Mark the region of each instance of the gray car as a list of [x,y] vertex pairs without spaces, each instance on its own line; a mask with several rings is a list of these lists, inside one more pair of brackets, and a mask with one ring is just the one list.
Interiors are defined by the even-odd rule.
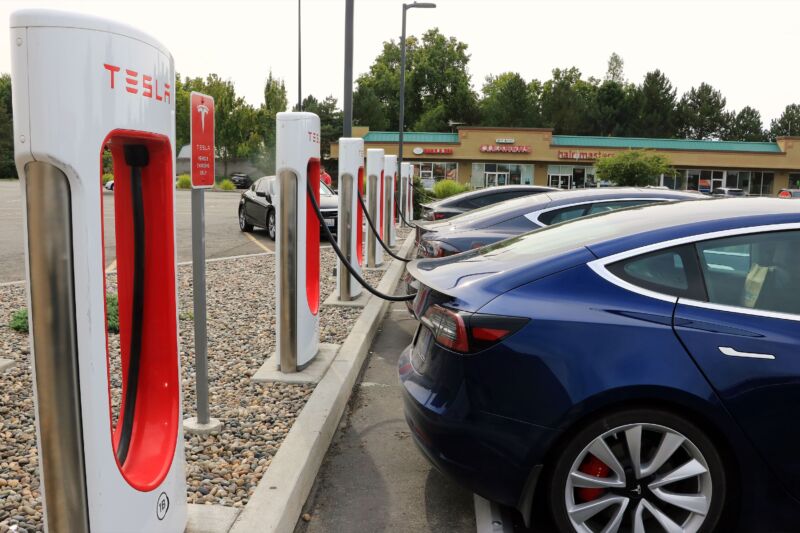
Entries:
[[527,185],[507,185],[481,189],[462,193],[439,200],[427,203],[421,205],[421,216],[422,220],[434,221],[446,219],[476,209],[512,199],[544,192],[559,190],[551,187]]
[[441,257],[451,255],[520,235],[541,227],[624,208],[666,201],[703,200],[709,197],[693,192],[627,187],[614,188],[579,189],[543,193],[503,202],[439,222],[418,225],[417,230],[418,257]]

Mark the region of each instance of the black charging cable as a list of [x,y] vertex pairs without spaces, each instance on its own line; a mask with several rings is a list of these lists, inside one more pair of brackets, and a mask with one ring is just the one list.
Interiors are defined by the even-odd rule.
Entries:
[[342,263],[354,278],[369,292],[378,297],[388,301],[398,302],[405,301],[411,301],[416,297],[416,293],[403,296],[393,296],[382,293],[371,287],[363,278],[352,266],[345,257],[338,245],[337,241],[333,236],[325,223],[317,201],[312,189],[310,182],[307,181],[307,193],[321,226],[324,230],[326,236],[336,254]]
[[142,185],[142,168],[149,164],[149,153],[145,145],[124,145],[125,164],[132,168],[130,176],[134,242],[132,304],[130,343],[122,425],[116,455],[120,465],[124,465],[130,448],[139,382],[141,359],[144,303],[145,246],[145,227]]
[[397,195],[395,195],[395,205],[399,214],[400,214],[401,220],[408,226],[415,229],[419,226],[407,220],[404,215],[404,212],[400,207],[398,200]]
[[389,248],[381,238],[379,233],[376,228],[369,214],[366,206],[360,191],[357,191],[359,201],[362,207],[363,213],[369,224],[369,225],[373,232],[375,237],[380,243],[386,252],[392,257],[398,260],[405,262],[410,262],[411,259],[404,258],[397,255]]

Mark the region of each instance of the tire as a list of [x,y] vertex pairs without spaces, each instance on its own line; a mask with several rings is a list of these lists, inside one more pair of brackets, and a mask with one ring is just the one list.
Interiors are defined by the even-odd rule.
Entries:
[[267,232],[268,236],[271,240],[275,241],[276,237],[276,215],[274,209],[269,209],[267,214],[266,227]]
[[[554,522],[560,532],[621,531],[635,531],[635,524],[640,525],[638,531],[663,531],[669,528],[658,523],[666,520],[678,531],[711,533],[720,524],[728,493],[726,472],[719,451],[705,433],[692,423],[673,413],[661,410],[637,409],[617,412],[590,422],[570,437],[554,464],[547,489]],[[631,451],[639,448],[638,467]],[[669,482],[668,474],[676,479]]]
[[253,225],[248,223],[247,223],[245,215],[244,206],[240,206],[238,212],[239,227],[242,232],[251,232],[253,229]]

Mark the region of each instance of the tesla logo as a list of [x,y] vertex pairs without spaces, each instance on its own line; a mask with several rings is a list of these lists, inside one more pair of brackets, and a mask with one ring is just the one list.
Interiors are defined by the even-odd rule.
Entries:
[[124,77],[124,87],[127,92],[133,94],[139,94],[143,97],[165,102],[170,104],[171,92],[171,85],[168,83],[159,83],[158,79],[154,80],[152,76],[144,74],[140,74],[138,71],[130,69],[123,69],[118,66],[105,63],[103,66],[109,72],[109,79],[110,89],[114,90],[117,86],[118,82],[117,74],[120,73],[120,77]]
[[201,130],[205,132],[205,117],[208,112],[209,112],[209,108],[203,103],[202,103],[196,107],[197,110],[200,115],[201,119]]

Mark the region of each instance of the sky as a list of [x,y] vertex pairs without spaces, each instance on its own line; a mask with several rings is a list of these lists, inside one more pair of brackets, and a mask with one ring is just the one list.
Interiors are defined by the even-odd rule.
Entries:
[[[680,94],[704,81],[719,89],[727,99],[728,109],[738,110],[748,104],[761,112],[765,127],[790,103],[800,103],[800,69],[797,65],[797,22],[800,18],[800,0],[615,0],[435,0],[438,8],[409,10],[407,34],[420,35],[433,26],[467,44],[471,59],[469,68],[474,88],[479,91],[487,75],[516,70],[526,79],[549,79],[552,68],[577,66],[585,76],[603,77],[610,54],[615,51],[624,59],[626,79],[639,84],[646,72],[658,68],[667,75]],[[116,0],[94,1],[0,0],[0,20],[8,20],[9,13],[24,8],[52,8],[86,13],[122,21],[153,35],[172,51],[177,71],[183,76],[204,76],[212,71],[234,82],[237,92],[256,107],[263,101],[263,86],[269,71],[286,82],[290,105],[297,101],[297,0]],[[321,98],[331,94],[341,102],[343,90],[344,26],[344,0],[302,0],[302,92]],[[402,0],[355,0],[354,78],[367,71],[387,40],[400,38]],[[0,56],[0,72],[11,71],[7,44]],[[9,42],[7,21],[0,26],[0,44]]]

